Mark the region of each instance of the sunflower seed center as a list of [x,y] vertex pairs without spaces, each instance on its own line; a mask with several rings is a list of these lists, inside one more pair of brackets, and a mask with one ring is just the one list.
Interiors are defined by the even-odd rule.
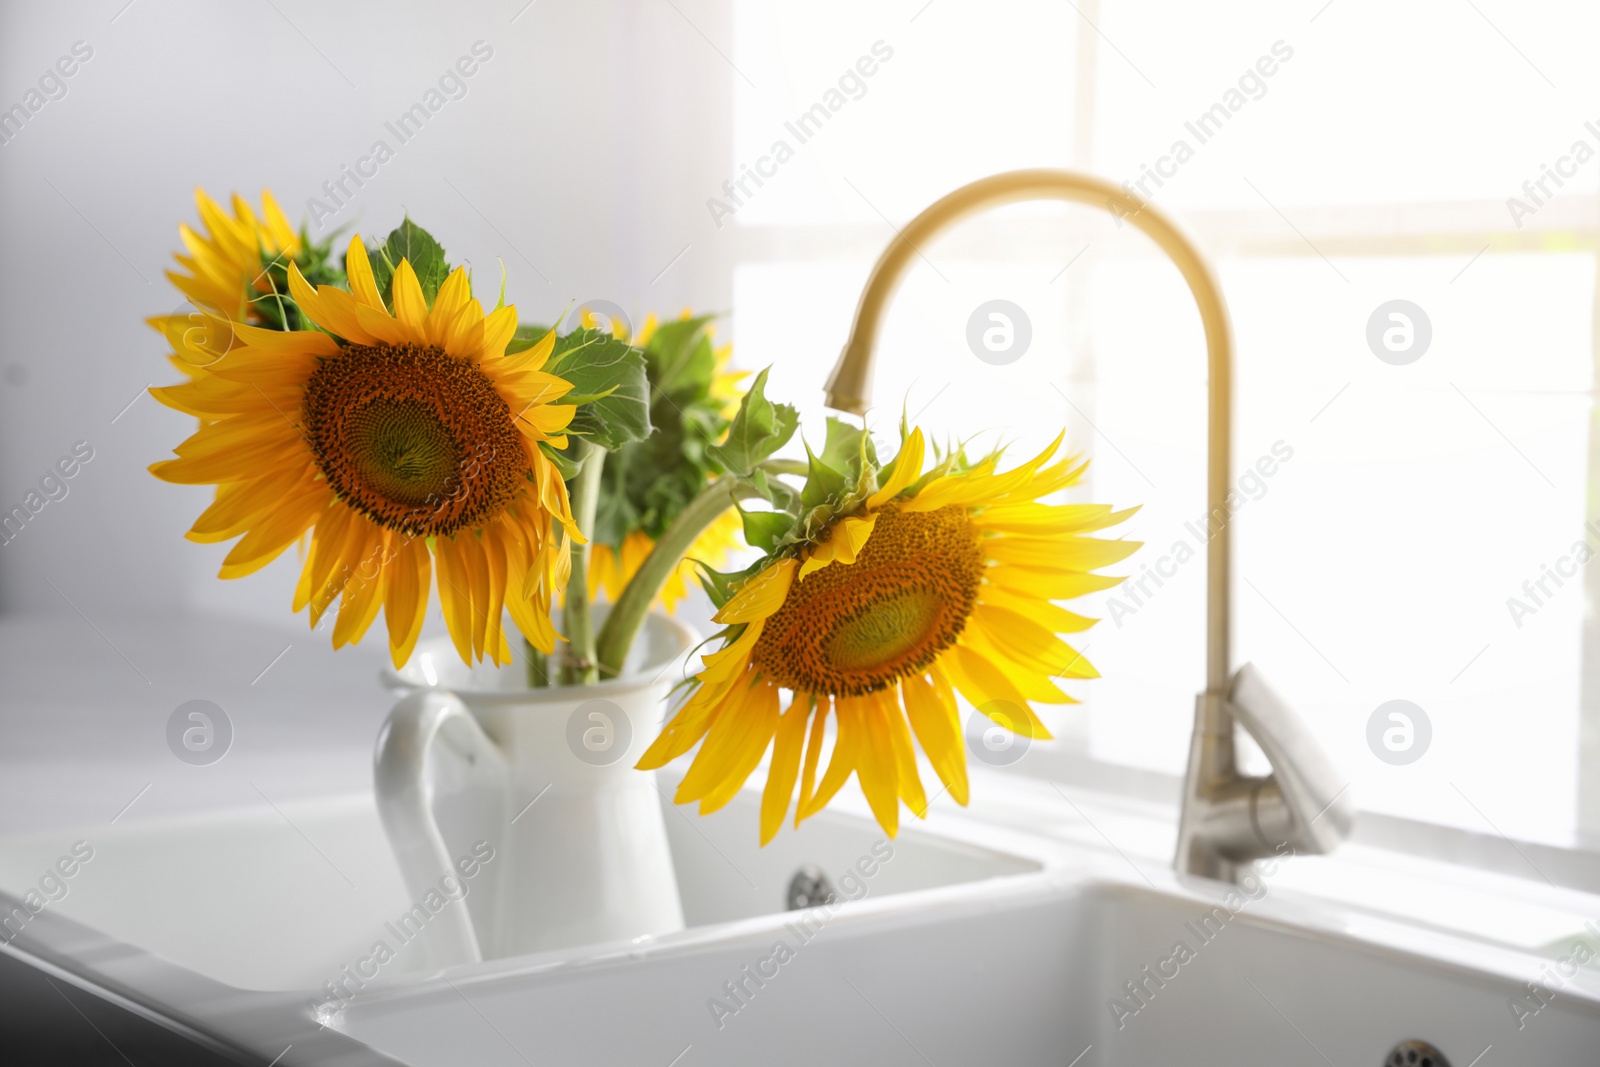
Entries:
[[857,696],[888,687],[932,664],[960,635],[974,607],[986,564],[980,534],[961,506],[953,505],[926,513],[908,513],[892,503],[880,510],[872,533],[853,564],[835,563],[794,583],[783,604],[767,622],[751,654],[756,666],[780,685],[803,693]]
[[482,371],[468,360],[453,358],[438,348],[407,345],[349,346],[336,355],[322,359],[306,385],[302,406],[305,432],[321,471],[340,498],[379,525],[414,536],[446,535],[487,523],[506,509],[531,472],[528,455],[508,406]]

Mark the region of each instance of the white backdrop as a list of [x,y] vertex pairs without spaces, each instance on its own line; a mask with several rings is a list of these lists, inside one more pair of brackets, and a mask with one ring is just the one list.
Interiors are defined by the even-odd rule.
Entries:
[[[224,583],[213,578],[227,545],[199,546],[181,540],[210,491],[160,484],[145,470],[192,430],[192,420],[156,405],[141,389],[174,379],[162,340],[141,319],[171,312],[182,299],[165,279],[181,219],[195,223],[194,186],[222,200],[235,190],[256,203],[269,186],[294,223],[309,215],[305,201],[384,139],[396,152],[315,235],[345,224],[380,239],[406,211],[440,237],[453,260],[473,265],[480,293],[492,299],[503,258],[511,299],[527,321],[549,321],[570,302],[603,297],[634,308],[727,307],[731,293],[726,251],[702,204],[727,173],[731,75],[699,33],[722,34],[723,5],[687,5],[693,24],[667,4],[554,0],[432,4],[111,0],[83,5],[9,4],[0,9],[0,107],[46,101],[0,150],[0,488],[0,503],[9,511],[76,442],[87,441],[94,456],[0,554],[0,612],[72,613],[67,598],[92,620],[150,609],[201,606],[303,627],[287,610],[296,568],[285,559],[250,579]],[[385,127],[418,102],[475,43],[493,53],[428,120],[404,145]],[[25,96],[78,41],[93,55],[45,95]]]

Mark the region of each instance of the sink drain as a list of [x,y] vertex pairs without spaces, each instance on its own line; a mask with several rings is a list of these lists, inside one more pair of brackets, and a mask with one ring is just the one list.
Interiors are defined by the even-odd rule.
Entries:
[[1450,1067],[1449,1061],[1438,1049],[1426,1042],[1415,1039],[1403,1041],[1394,1047],[1384,1061],[1384,1067]]
[[835,892],[826,875],[816,866],[807,865],[799,869],[790,880],[786,894],[786,910],[798,910],[813,907],[835,900]]

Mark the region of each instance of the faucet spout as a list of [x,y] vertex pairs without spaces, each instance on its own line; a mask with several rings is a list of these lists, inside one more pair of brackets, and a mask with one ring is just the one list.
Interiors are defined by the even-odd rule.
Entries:
[[[1123,189],[1099,178],[1063,170],[1029,169],[993,175],[957,189],[932,204],[898,231],[874,265],[857,307],[851,331],[825,387],[825,402],[834,409],[862,416],[871,407],[874,351],[885,308],[905,273],[923,256],[922,248],[944,230],[991,207],[1031,200],[1058,200],[1100,207],[1148,235],[1183,275],[1199,312],[1207,346],[1208,372],[1206,689],[1199,693],[1175,867],[1181,872],[1235,881],[1241,866],[1287,842],[1302,851],[1328,852],[1348,833],[1352,817],[1337,775],[1300,721],[1248,665],[1230,677],[1231,514],[1232,336],[1227,311],[1212,270],[1193,242],[1162,212]],[[1275,774],[1262,778],[1239,777],[1236,769],[1233,737],[1236,713],[1271,758]]]
[[1188,286],[1202,321],[1208,357],[1208,418],[1207,497],[1208,523],[1216,528],[1207,548],[1207,582],[1206,667],[1207,691],[1222,695],[1229,680],[1231,536],[1228,526],[1232,431],[1232,337],[1229,316],[1213,271],[1191,239],[1159,209],[1104,179],[1066,170],[1030,169],[1000,173],[962,186],[934,202],[898,231],[875,263],[860,297],[848,339],[825,387],[825,403],[834,409],[862,416],[872,404],[874,350],[884,312],[905,273],[925,256],[922,250],[942,232],[975,215],[1003,205],[1049,199],[1098,207],[1146,234],[1176,266]]
[[1341,775],[1312,735],[1302,718],[1267,683],[1258,668],[1248,662],[1237,671],[1229,695],[1229,705],[1236,719],[1255,740],[1273,765],[1271,778],[1293,823],[1288,835],[1299,849],[1317,854],[1331,852],[1353,829],[1354,813],[1349,797],[1349,780]]

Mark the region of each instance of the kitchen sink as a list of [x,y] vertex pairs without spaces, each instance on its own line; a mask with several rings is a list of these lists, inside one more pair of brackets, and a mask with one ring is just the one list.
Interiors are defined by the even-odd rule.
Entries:
[[[248,990],[291,991],[317,987],[369,950],[414,903],[400,876],[370,794],[64,832],[0,842],[0,891],[19,898],[31,888],[47,900],[42,914],[69,918],[215,981]],[[911,833],[892,843],[871,822],[825,814],[763,849],[755,848],[752,809],[737,804],[720,817],[704,819],[663,802],[687,924],[693,929],[785,912],[788,889],[796,874],[813,869],[826,873],[838,899],[885,897],[1041,870],[1046,860],[1026,856],[1026,842],[1015,841],[1011,853],[955,836]],[[37,884],[75,846],[91,856],[60,882],[60,900],[49,900]],[[401,947],[382,973],[385,979],[417,970],[420,956]],[[888,863],[875,860],[876,853],[893,853]],[[871,878],[855,867],[864,857]],[[560,952],[563,959],[593,951]]]
[[[77,983],[258,1062],[461,1064],[716,1064],[783,1063],[1144,1065],[1171,1062],[1258,1065],[1325,1063],[1378,1067],[1403,1040],[1427,1042],[1455,1067],[1592,1064],[1600,1044],[1600,936],[1579,924],[1539,952],[1319,898],[1288,874],[1302,858],[1270,864],[1242,887],[1179,878],[1158,861],[1135,862],[1099,834],[1092,844],[974,819],[947,805],[889,842],[854,797],[758,849],[755,788],[707,819],[668,805],[666,816],[688,928],[666,935],[430,970],[405,946],[378,967],[358,966],[411,906],[369,795],[114,825],[0,842],[0,885],[11,907],[65,856],[81,856],[6,949]],[[1563,970],[1581,943],[1597,957]]]
[[793,918],[739,924],[718,936],[618,953],[580,966],[493,966],[354,1003],[339,1023],[346,1033],[419,1064],[456,1064],[469,1047],[473,1063],[868,1064],[1146,1065],[1168,1063],[1259,1065],[1303,1064],[1381,1065],[1402,1041],[1426,1041],[1457,1067],[1500,1064],[1591,1065],[1600,1046],[1600,983],[1565,989],[1545,1005],[1507,975],[1530,961],[1481,949],[1474,966],[1253,914],[1249,896],[1239,911],[1226,910],[1225,892],[1192,894],[1174,885],[1059,871],[925,893],[915,909],[896,909],[891,899],[868,900],[810,925]]

